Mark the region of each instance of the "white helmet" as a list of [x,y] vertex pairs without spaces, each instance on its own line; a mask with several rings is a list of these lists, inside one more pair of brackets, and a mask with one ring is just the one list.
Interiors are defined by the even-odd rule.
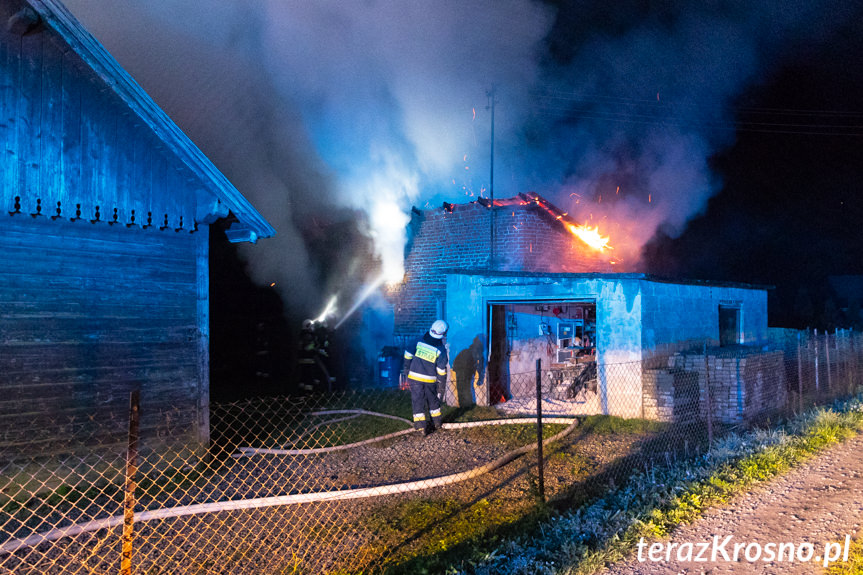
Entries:
[[448,329],[448,324],[443,320],[436,320],[432,325],[429,331],[430,334],[433,338],[440,339],[444,336]]

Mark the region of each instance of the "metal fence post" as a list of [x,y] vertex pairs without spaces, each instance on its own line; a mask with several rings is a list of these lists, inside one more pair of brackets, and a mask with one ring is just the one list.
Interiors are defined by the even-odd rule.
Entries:
[[704,357],[705,379],[706,404],[707,414],[707,428],[709,445],[712,447],[713,441],[712,403],[710,385],[709,366],[706,343],[703,348]]
[[798,376],[798,391],[799,395],[798,400],[800,413],[802,413],[804,408],[803,391],[803,382],[802,359],[801,336],[801,332],[797,331],[797,354]]
[[842,367],[843,376],[842,379],[844,379],[846,384],[846,394],[850,394],[849,363],[849,346],[848,331],[842,328],[841,333],[841,338],[836,337],[837,357],[842,359],[839,360]]
[[139,432],[140,406],[140,390],[133,390],[130,397],[129,431],[126,458],[126,464],[124,508],[124,520],[123,524],[120,575],[131,575],[132,571],[133,538],[134,534],[134,514],[137,464]]
[[847,393],[849,396],[852,392],[852,387],[851,380],[852,382],[851,369],[851,332],[847,329],[843,331],[843,355],[844,359],[843,361]]
[[852,328],[850,336],[850,342],[851,363],[850,367],[851,375],[849,379],[850,393],[853,394],[856,392],[856,384],[859,378],[858,369],[858,359],[856,345],[856,335]]
[[538,472],[538,495],[542,503],[545,503],[544,482],[543,442],[542,410],[541,369],[541,359],[536,359],[536,401],[537,423],[537,450]]
[[830,335],[828,330],[825,330],[825,361],[827,372],[827,390],[828,394],[832,394],[832,380],[831,371],[830,348]]
[[818,336],[818,330],[814,328],[814,336],[813,340],[815,353],[814,352],[815,370],[815,386],[816,392],[820,391],[819,363]]

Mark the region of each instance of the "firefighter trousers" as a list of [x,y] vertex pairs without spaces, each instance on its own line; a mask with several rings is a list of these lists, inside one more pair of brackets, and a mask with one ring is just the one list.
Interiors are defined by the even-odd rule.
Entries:
[[410,386],[414,428],[422,430],[426,428],[427,423],[426,410],[430,416],[434,428],[440,428],[442,418],[440,401],[437,394],[437,382],[420,382],[409,378],[408,381]]

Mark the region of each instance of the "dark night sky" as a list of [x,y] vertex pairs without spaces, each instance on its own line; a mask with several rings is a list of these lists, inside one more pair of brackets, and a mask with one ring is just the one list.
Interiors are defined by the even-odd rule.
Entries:
[[[824,318],[824,303],[837,298],[825,281],[829,275],[863,274],[863,110],[860,105],[863,88],[863,37],[858,24],[839,29],[830,42],[811,51],[799,46],[771,75],[736,98],[737,128],[735,144],[712,157],[711,165],[722,181],[721,190],[709,202],[705,213],[691,220],[683,234],[673,240],[660,232],[644,249],[648,270],[663,275],[733,280],[777,286],[771,294],[771,323],[778,325],[831,327],[830,323],[850,324],[850,318]],[[807,297],[815,309],[805,310]]]
[[863,153],[863,2],[831,0],[618,1],[436,0],[425,2],[328,2],[217,0],[163,0],[145,5],[128,0],[66,0],[70,8],[278,230],[277,238],[239,248],[252,280],[265,287],[275,282],[289,318],[315,315],[332,294],[360,284],[372,250],[388,265],[399,267],[409,207],[468,201],[488,192],[489,86],[496,85],[495,192],[501,198],[532,189],[609,235],[626,268],[669,276],[775,285],[770,304],[772,324],[803,326],[842,320],[824,315],[829,275],[863,273],[860,235]]

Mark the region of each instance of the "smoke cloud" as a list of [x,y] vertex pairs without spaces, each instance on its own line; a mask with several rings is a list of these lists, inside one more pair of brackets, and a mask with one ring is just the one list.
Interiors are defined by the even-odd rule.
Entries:
[[716,3],[692,2],[653,3],[625,0],[609,8],[601,2],[562,3],[554,28],[549,34],[549,57],[545,60],[532,105],[532,119],[525,124],[521,161],[512,163],[513,173],[527,178],[521,184],[546,195],[582,223],[597,225],[610,236],[621,269],[639,269],[642,246],[660,229],[673,238],[683,231],[689,219],[705,210],[708,199],[723,185],[710,170],[709,158],[733,142],[737,128],[735,113],[742,93],[755,83],[767,82],[779,66],[831,38],[841,24],[853,21],[855,9],[843,2],[732,1]]
[[[659,229],[675,235],[721,185],[708,168],[711,155],[734,140],[734,97],[808,43],[824,41],[850,13],[840,1],[807,2],[730,0],[722,3],[676,2],[655,9],[640,1],[559,3],[524,0],[434,1],[164,0],[157,2],[66,0],[69,7],[277,229],[277,237],[242,249],[254,280],[283,287],[286,305],[318,308],[344,282],[361,283],[370,258],[378,258],[388,278],[399,278],[409,209],[470,200],[489,193],[490,116],[488,90],[495,85],[495,196],[503,197],[530,190],[543,194],[581,223],[596,225],[610,238],[622,268],[637,269],[641,247]],[[324,253],[314,242],[326,235],[332,249]],[[334,228],[345,235],[332,239]]]
[[[471,179],[472,157],[488,149],[488,121],[483,115],[487,89],[495,83],[514,87],[511,92],[524,98],[538,71],[539,44],[553,22],[550,10],[525,0],[406,2],[301,2],[234,0],[163,0],[159,2],[68,0],[68,6],[276,228],[278,236],[242,250],[254,280],[284,286],[287,306],[316,306],[329,296],[321,288],[338,289],[336,275],[370,267],[351,258],[369,259],[367,246],[351,246],[358,230],[375,241],[372,250],[389,278],[400,278],[409,207],[435,196],[480,195],[483,184]],[[317,255],[311,243],[322,228],[336,229],[344,225],[344,241],[336,253]]]

